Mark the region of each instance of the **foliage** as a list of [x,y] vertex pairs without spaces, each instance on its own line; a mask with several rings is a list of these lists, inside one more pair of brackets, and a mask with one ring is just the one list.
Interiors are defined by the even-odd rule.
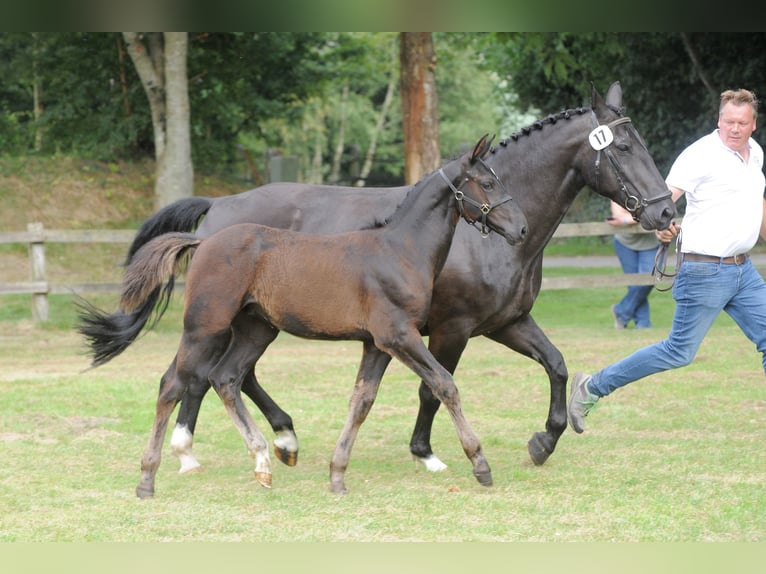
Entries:
[[[622,81],[627,111],[646,140],[661,172],[666,173],[671,161],[687,143],[714,128],[718,93],[726,88],[743,86],[765,95],[766,33],[673,33],[561,32],[557,33],[435,33],[442,155],[449,158],[486,131],[506,135],[544,114],[588,103],[591,81],[603,94],[612,80]],[[298,157],[303,178],[328,179],[337,145],[343,148],[342,182],[349,184],[370,144],[388,81],[398,68],[396,33],[190,33],[189,69],[194,164],[199,171],[243,172],[242,147],[250,151],[260,168],[269,149]],[[146,99],[129,58],[120,59],[119,33],[0,33],[0,127],[0,153],[28,153],[42,134],[41,153],[62,152],[110,161],[153,156],[151,123]],[[400,181],[402,162],[398,89],[379,140],[370,184],[390,184]],[[34,84],[42,89],[43,115],[35,121],[32,96]],[[586,204],[586,219],[599,215]],[[759,129],[753,136],[764,144],[766,138]],[[588,204],[604,206],[595,196]]]

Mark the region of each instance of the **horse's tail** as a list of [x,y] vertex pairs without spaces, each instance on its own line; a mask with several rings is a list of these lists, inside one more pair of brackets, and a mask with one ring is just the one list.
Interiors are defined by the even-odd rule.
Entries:
[[[154,318],[148,328],[153,328],[167,309],[175,284],[173,274],[165,285],[157,285],[132,312],[126,313],[122,310],[109,314],[95,307],[83,299],[77,301],[79,320],[76,329],[87,339],[93,355],[92,367],[96,367],[107,362],[119,354],[133,342],[154,313]],[[153,239],[167,233],[176,232],[190,232],[195,229],[199,221],[209,210],[215,200],[199,196],[179,200],[161,209],[141,225],[128,251],[125,266],[129,265],[138,251]]]
[[137,233],[129,249],[125,264],[129,265],[136,252],[144,245],[154,238],[169,232],[190,232],[196,229],[198,222],[209,210],[213,204],[214,199],[203,197],[192,197],[179,200],[161,209],[142,224]]
[[175,233],[165,234],[151,240],[134,253],[125,272],[119,312],[110,315],[83,300],[79,300],[79,324],[77,329],[87,339],[93,358],[91,367],[97,367],[116,357],[135,341],[153,313],[158,314],[155,323],[167,308],[174,283],[176,270],[186,254],[202,241],[191,233]]

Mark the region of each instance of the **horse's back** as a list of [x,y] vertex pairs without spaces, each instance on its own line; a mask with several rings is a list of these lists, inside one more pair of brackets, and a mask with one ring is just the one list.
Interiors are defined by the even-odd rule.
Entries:
[[268,184],[239,194],[217,198],[196,231],[199,237],[207,237],[223,228],[240,223],[254,223],[277,228],[310,233],[331,234],[371,227],[379,224],[395,210],[410,188],[406,187],[382,188],[364,188],[280,182]]

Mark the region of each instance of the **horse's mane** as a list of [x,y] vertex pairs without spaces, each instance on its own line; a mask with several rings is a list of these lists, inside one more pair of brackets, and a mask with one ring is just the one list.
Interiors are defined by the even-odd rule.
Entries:
[[[564,109],[556,114],[552,114],[540,119],[505,138],[499,141],[498,146],[506,147],[510,140],[516,142],[524,136],[528,136],[534,131],[542,130],[546,124],[554,125],[560,120],[567,120],[575,116],[579,116],[590,112],[592,108],[580,107],[581,108]],[[367,229],[378,228],[386,226],[401,206],[414,191],[419,186],[428,178],[424,177],[412,186],[401,202],[398,204],[393,212],[383,219],[376,218],[373,223],[362,228]],[[489,152],[495,153],[497,149],[494,145]]]
[[[532,124],[523,128],[519,131],[514,133],[498,142],[500,146],[506,147],[511,139],[516,142],[524,136],[528,136],[534,131],[542,130],[546,124],[554,125],[560,120],[567,120],[576,115],[582,115],[591,111],[591,108],[582,108],[566,109],[556,114],[552,114],[542,119],[536,121]],[[491,150],[493,154],[496,150],[494,146]]]

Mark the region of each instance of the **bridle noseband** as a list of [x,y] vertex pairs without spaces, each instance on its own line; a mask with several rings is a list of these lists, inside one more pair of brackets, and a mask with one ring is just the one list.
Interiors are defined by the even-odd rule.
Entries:
[[[498,232],[488,221],[488,216],[492,210],[505,203],[513,199],[510,195],[492,204],[480,203],[465,195],[461,189],[466,183],[472,179],[470,176],[465,176],[456,188],[440,167],[439,173],[452,190],[457,201],[458,210],[461,216],[471,225],[478,228],[483,238],[488,236],[490,231]],[[465,202],[474,207],[478,208],[481,213],[481,223],[480,227],[476,225],[477,219],[470,219],[465,210],[463,204]],[[504,191],[508,193],[503,183],[492,168],[481,159],[477,159],[494,177]]]
[[[649,199],[642,197],[639,192],[637,186],[631,185],[637,194],[633,195],[629,192],[626,182],[628,178],[611,149],[611,138],[607,142],[603,147],[596,147],[592,138],[601,126],[606,127],[610,132],[617,126],[632,123],[630,118],[626,116],[620,117],[607,124],[599,124],[594,111],[592,114],[596,127],[591,134],[591,145],[597,151],[595,162],[596,186],[600,190],[600,167],[602,150],[611,164],[621,190],[626,197],[623,205],[633,216],[636,221],[640,221],[639,211],[654,203],[666,200],[672,196],[669,190],[665,194]],[[639,143],[646,149],[644,143],[638,138]],[[597,138],[604,136],[600,133]],[[612,133],[607,133],[610,138]]]

